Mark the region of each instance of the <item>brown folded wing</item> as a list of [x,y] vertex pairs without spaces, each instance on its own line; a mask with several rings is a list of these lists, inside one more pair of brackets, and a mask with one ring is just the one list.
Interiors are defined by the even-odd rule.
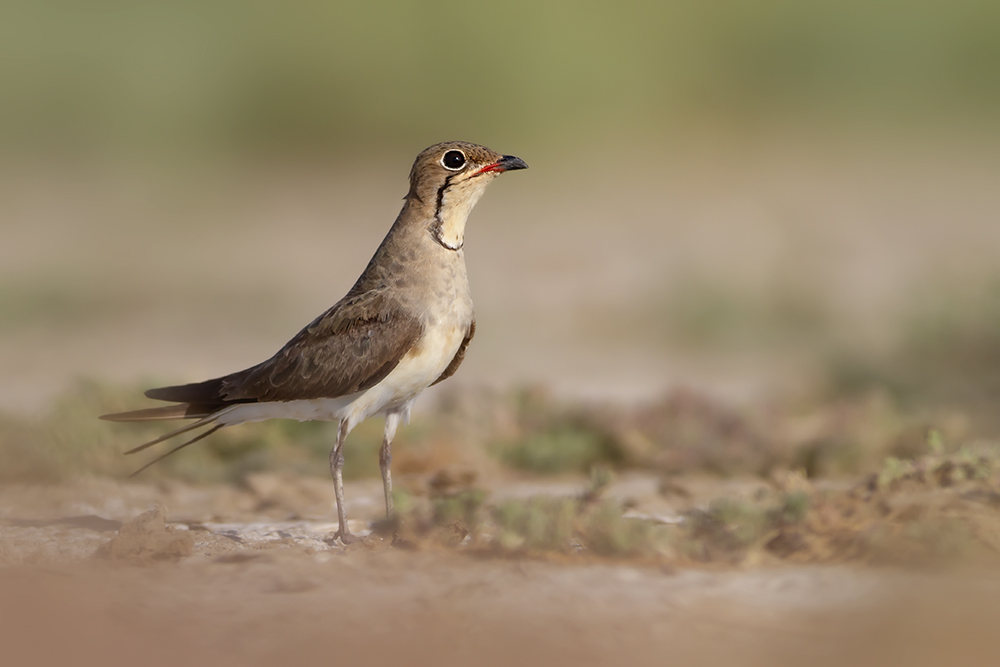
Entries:
[[301,331],[270,359],[249,369],[202,383],[157,389],[146,392],[150,398],[173,401],[210,403],[265,402],[339,397],[368,389],[386,377],[418,340],[422,332],[422,324],[382,292],[374,291],[345,298]]
[[442,373],[431,385],[435,385],[452,376],[458,369],[464,360],[465,353],[475,333],[476,327],[475,319],[472,319],[469,330],[452,360]]

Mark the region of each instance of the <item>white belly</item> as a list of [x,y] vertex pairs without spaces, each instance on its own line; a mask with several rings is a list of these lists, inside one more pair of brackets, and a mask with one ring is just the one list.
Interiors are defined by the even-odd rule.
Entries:
[[223,411],[215,421],[219,424],[232,425],[248,422],[255,422],[278,418],[292,419],[300,421],[339,421],[349,412],[350,405],[365,393],[361,392],[341,397],[277,402],[251,403],[235,405]]
[[377,385],[363,393],[351,404],[352,421],[355,425],[367,417],[381,412],[402,408],[413,400],[442,374],[455,356],[468,329],[463,325],[449,324],[430,329],[417,346],[407,353],[393,371]]

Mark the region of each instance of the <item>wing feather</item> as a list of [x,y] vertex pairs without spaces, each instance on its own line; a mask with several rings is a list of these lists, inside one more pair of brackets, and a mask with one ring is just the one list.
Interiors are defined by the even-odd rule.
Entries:
[[304,328],[270,359],[251,368],[222,377],[190,384],[151,389],[145,395],[153,399],[195,404],[212,412],[234,403],[281,401],[322,398],[335,398],[370,388],[386,377],[423,334],[423,323],[382,291],[377,289],[348,295]]
[[452,360],[442,373],[431,385],[432,386],[450,377],[456,372],[463,361],[467,349],[475,333],[476,327],[475,319],[472,319],[469,330]]
[[254,367],[222,379],[220,395],[227,402],[252,400],[263,402],[337,397],[369,389],[386,377],[419,339],[423,331],[422,323],[380,292],[372,291],[344,299],[301,331],[272,358]]

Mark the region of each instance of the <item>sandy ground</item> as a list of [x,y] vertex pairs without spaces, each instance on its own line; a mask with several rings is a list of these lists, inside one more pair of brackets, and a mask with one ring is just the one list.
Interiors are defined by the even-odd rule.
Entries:
[[326,662],[350,664],[778,664],[992,664],[1000,644],[983,614],[996,611],[996,580],[985,595],[981,584],[916,575],[882,575],[836,568],[745,572],[669,572],[614,565],[566,566],[535,562],[477,561],[446,554],[357,552],[325,558],[292,550],[279,550],[249,559],[195,559],[181,565],[165,564],[144,568],[93,563],[44,567],[6,568],[0,572],[2,635],[7,664],[152,665],[288,664]]
[[[1000,579],[995,572],[906,571],[839,566],[673,568],[591,558],[541,560],[468,554],[441,547],[399,548],[374,535],[347,548],[323,542],[336,527],[327,515],[330,498],[325,480],[293,480],[262,476],[244,488],[86,481],[60,486],[8,485],[0,489],[0,635],[5,664],[20,665],[226,665],[263,665],[322,662],[381,664],[819,664],[994,664],[1000,644],[993,621],[1000,610]],[[363,481],[348,485],[353,530],[366,533],[366,517],[378,515],[379,483]],[[557,496],[580,488],[567,483],[506,485],[502,491],[513,496],[542,492]],[[612,492],[640,497],[648,479],[640,475],[621,481]],[[726,491],[750,494],[753,483],[731,482]]]
[[[336,508],[332,482],[321,478],[261,473],[247,476],[241,485],[193,485],[171,480],[149,483],[93,478],[62,484],[0,484],[0,565],[57,564],[87,560],[125,524],[153,508],[161,508],[164,522],[194,537],[192,552],[208,558],[240,551],[289,546],[307,550],[331,551],[324,540],[337,530]],[[748,498],[768,484],[758,479],[715,480],[709,477],[684,481],[687,497],[664,498],[658,491],[658,476],[648,473],[624,474],[607,489],[606,496],[629,504],[632,512],[674,523],[687,508],[719,496]],[[586,478],[570,477],[554,480],[499,477],[484,483],[493,502],[537,496],[577,497],[588,487]],[[369,534],[372,524],[384,516],[383,488],[378,478],[346,481],[344,487],[352,533]],[[422,477],[397,476],[395,485],[402,488],[427,486]]]

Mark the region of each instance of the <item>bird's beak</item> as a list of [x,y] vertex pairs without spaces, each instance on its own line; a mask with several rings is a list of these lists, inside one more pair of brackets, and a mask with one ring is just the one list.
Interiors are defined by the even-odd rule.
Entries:
[[473,175],[477,176],[480,174],[488,172],[496,172],[501,173],[514,170],[527,169],[528,165],[524,161],[517,157],[509,155],[505,155],[497,162],[484,166]]
[[510,171],[514,170],[527,169],[528,165],[520,158],[510,155],[506,155],[496,164],[500,167],[501,171]]

